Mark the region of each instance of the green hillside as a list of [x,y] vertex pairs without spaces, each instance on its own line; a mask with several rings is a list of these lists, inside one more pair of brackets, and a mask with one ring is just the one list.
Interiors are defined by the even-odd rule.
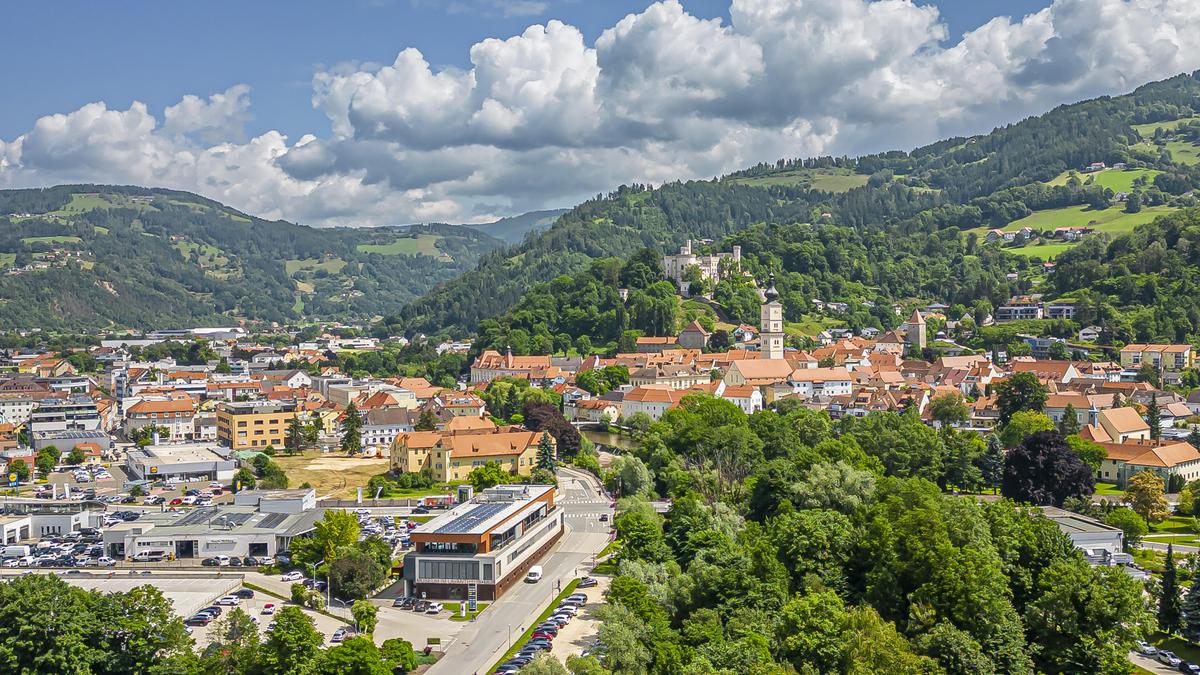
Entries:
[[[632,307],[623,310],[591,295],[593,283],[576,275],[592,275],[598,286],[632,284],[622,267],[640,250],[671,251],[687,239],[740,240],[745,254],[762,263],[756,274],[770,269],[796,272],[794,317],[806,313],[802,295],[832,299],[854,295],[885,300],[924,296],[969,304],[982,297],[997,302],[1020,289],[1007,280],[1007,273],[1069,249],[1070,243],[1039,241],[1044,248],[1016,252],[982,240],[985,230],[1034,223],[1043,229],[1094,221],[1100,238],[1116,235],[1196,201],[1191,192],[1200,182],[1198,165],[1157,145],[1193,139],[1190,120],[1200,111],[1200,84],[1195,73],[1145,85],[1128,95],[1102,98],[1064,106],[978,136],[950,138],[910,151],[892,151],[855,158],[833,157],[776,160],[716,180],[667,183],[659,187],[625,186],[573,208],[544,233],[483,257],[476,268],[420,297],[387,322],[396,329],[425,332],[523,329],[526,342],[539,330],[561,330],[540,318],[521,317],[532,306],[546,309],[563,300],[562,294],[533,298],[534,286],[570,274],[584,313],[573,320],[587,330],[571,333],[572,321],[561,322],[562,332],[614,339],[621,326],[601,329],[597,324],[612,317],[629,326]],[[803,240],[754,240],[753,232],[808,224]],[[1108,171],[1088,177],[1081,170],[1094,162],[1129,165],[1130,171]],[[1131,192],[1141,212],[1126,214],[1115,193]],[[617,261],[597,268],[593,261],[611,258]],[[1171,125],[1171,136],[1152,129]],[[495,316],[500,325],[480,323]]]
[[393,312],[434,285],[471,268],[482,254],[501,246],[502,242],[470,228],[442,225],[389,228],[314,229],[282,221],[264,221],[191,193],[133,187],[79,185],[33,190],[0,190],[0,323],[9,328],[40,328],[50,330],[87,330],[113,327],[150,328],[229,323],[233,319],[288,322],[317,317],[362,320]]

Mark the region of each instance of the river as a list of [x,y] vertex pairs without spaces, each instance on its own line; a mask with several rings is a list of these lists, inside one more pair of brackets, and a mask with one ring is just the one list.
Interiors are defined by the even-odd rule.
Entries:
[[603,431],[581,429],[581,434],[596,445],[623,450],[629,450],[635,447],[636,443],[627,436]]

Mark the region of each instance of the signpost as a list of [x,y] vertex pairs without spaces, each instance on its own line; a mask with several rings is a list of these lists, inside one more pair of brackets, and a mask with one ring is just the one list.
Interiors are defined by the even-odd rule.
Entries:
[[470,612],[477,612],[478,584],[473,582],[468,584],[468,601],[467,606]]

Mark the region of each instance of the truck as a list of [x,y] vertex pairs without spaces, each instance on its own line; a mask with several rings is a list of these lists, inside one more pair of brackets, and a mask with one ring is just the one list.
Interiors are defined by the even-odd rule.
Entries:
[[30,546],[26,545],[8,545],[10,546],[5,546],[0,555],[5,558],[22,558],[30,555],[31,551]]
[[524,581],[527,583],[536,583],[540,581],[543,576],[543,568],[539,565],[533,565],[530,569],[526,576]]
[[131,559],[135,562],[161,562],[166,556],[166,552],[159,550],[146,550],[137,552]]

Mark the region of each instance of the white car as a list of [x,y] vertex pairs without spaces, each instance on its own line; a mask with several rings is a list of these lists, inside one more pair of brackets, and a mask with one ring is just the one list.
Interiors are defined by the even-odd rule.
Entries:
[[428,614],[438,614],[443,611],[443,604],[435,602],[435,603],[430,604],[425,613]]
[[11,558],[3,561],[2,566],[6,568],[15,568],[19,566],[19,560],[16,558]]
[[222,597],[217,600],[215,604],[219,605],[236,606],[240,605],[240,599],[236,596],[232,595],[228,595]]
[[281,576],[281,581],[288,582],[300,581],[305,578],[302,573],[298,571],[293,571],[285,574]]
[[1157,648],[1144,641],[1138,641],[1136,647],[1137,650],[1140,654],[1150,656],[1156,655],[1158,651]]
[[216,481],[213,481],[208,484],[210,488],[214,489],[223,488],[223,486],[220,482]]
[[218,566],[230,566],[230,557],[225,555],[219,555],[215,557]]
[[186,496],[182,498],[182,505],[194,505],[199,499],[195,496]]

